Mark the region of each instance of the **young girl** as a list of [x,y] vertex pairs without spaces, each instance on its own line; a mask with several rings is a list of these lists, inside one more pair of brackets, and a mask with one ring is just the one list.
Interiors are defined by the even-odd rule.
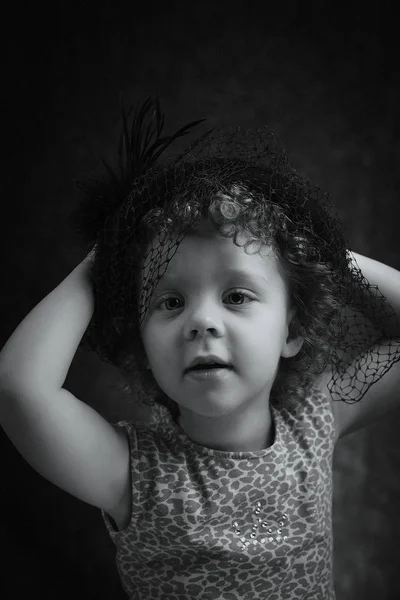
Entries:
[[[400,272],[375,261],[349,252],[327,198],[291,167],[275,135],[270,130],[208,132],[179,156],[161,160],[168,145],[198,123],[192,123],[171,137],[161,137],[163,121],[157,101],[147,101],[129,124],[123,112],[125,155],[120,147],[119,174],[107,165],[109,179],[81,187],[87,195],[73,217],[91,252],[83,262],[23,320],[0,353],[1,411],[2,427],[26,460],[44,477],[84,501],[99,507],[117,551],[117,566],[129,599],[328,600],[335,598],[332,581],[332,455],[336,440],[398,405],[399,359]],[[127,390],[136,400],[153,406],[150,422],[110,424],[62,387],[79,343],[85,343],[127,376]],[[146,133],[144,127],[150,108],[155,108]]]

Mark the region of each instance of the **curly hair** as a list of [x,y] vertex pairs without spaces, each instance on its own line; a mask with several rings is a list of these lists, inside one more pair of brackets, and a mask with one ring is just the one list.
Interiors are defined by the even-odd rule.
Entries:
[[[273,248],[280,269],[288,284],[290,297],[297,310],[290,327],[290,335],[303,337],[304,342],[298,354],[291,358],[282,358],[271,392],[271,401],[277,403],[301,400],[318,374],[324,370],[331,355],[333,342],[338,334],[340,306],[337,296],[338,282],[333,280],[332,261],[337,260],[338,247],[346,248],[336,221],[321,204],[319,191],[293,169],[290,174],[246,165],[240,160],[234,161],[214,158],[186,162],[180,167],[166,168],[145,182],[138,182],[135,190],[107,220],[98,234],[91,275],[95,298],[94,315],[81,343],[94,349],[102,359],[119,368],[125,380],[121,388],[133,398],[144,403],[160,402],[176,413],[180,409],[159,388],[146,364],[146,358],[140,334],[140,316],[143,287],[141,276],[144,258],[155,235],[177,240],[176,245],[169,253],[170,258],[180,241],[195,228],[202,217],[208,219],[218,235],[228,238],[249,253],[258,252],[264,244]],[[136,210],[138,195],[140,199],[141,213]],[[159,261],[154,267],[159,277],[160,265]]]

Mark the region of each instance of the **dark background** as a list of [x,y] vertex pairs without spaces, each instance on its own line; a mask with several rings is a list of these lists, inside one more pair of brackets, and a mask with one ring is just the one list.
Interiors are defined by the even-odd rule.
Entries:
[[[249,126],[269,125],[282,136],[294,165],[330,193],[344,223],[350,248],[400,269],[399,216],[400,157],[398,44],[395,18],[390,4],[345,3],[341,9],[334,2],[221,2],[204,0],[197,3],[171,1],[141,5],[130,2],[58,2],[52,9],[20,3],[3,18],[7,61],[2,73],[4,107],[2,117],[3,143],[7,156],[1,203],[2,280],[0,340],[2,346],[25,315],[85,257],[66,222],[76,198],[73,180],[95,169],[101,156],[111,156],[119,129],[119,91],[123,91],[127,101],[139,100],[158,92],[166,114],[167,134],[191,120],[207,117],[207,126],[231,124]],[[36,475],[3,434],[1,438],[2,474],[2,545],[4,553],[1,583],[7,589],[1,598],[20,599],[36,595],[42,598],[124,599],[114,564],[114,550],[98,510],[77,500]],[[389,600],[400,597],[400,446],[399,441],[400,411],[340,441],[335,454],[334,537],[337,600]],[[77,351],[65,386],[112,421],[136,415],[115,387],[120,375],[92,354]]]

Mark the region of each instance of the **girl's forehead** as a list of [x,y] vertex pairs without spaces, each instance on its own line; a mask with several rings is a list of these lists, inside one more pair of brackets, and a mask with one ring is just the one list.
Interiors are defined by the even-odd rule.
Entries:
[[[199,276],[199,273],[219,276],[228,272],[241,271],[260,276],[271,278],[279,275],[278,261],[272,247],[256,243],[245,246],[248,236],[242,235],[237,237],[237,244],[233,239],[221,235],[213,229],[203,228],[189,233],[179,243],[176,251],[170,260],[162,279],[185,279]],[[164,242],[153,240],[152,250],[162,256],[166,254],[174,240],[170,239]]]

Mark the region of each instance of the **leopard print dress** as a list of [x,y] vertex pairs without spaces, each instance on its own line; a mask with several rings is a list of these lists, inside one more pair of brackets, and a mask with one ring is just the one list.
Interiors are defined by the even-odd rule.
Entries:
[[107,512],[102,513],[108,532],[116,547],[116,562],[123,586],[130,600],[335,600],[332,578],[332,460],[335,436],[334,420],[330,402],[320,390],[313,389],[302,404],[292,408],[271,409],[275,432],[273,444],[265,450],[250,452],[230,452],[218,451],[197,445],[187,437],[164,406],[157,406],[151,421],[144,426],[120,421],[129,438],[132,475],[132,513],[130,523],[120,532]]

